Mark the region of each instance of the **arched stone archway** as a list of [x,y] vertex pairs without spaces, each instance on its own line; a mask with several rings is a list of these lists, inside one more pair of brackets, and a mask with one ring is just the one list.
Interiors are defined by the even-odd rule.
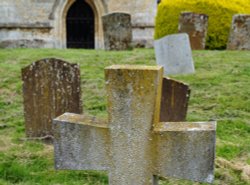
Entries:
[[[67,37],[66,20],[68,12],[70,8],[76,1],[77,0],[64,0],[66,1],[62,1],[58,2],[58,4],[56,8],[54,8],[54,32],[56,40],[55,43],[55,47],[64,48],[68,47],[67,46]],[[107,13],[107,8],[103,0],[81,0],[86,2],[92,9],[94,13],[94,23],[95,21],[94,27],[95,33],[94,31],[95,49],[99,49],[104,48],[103,33],[101,18],[101,16]]]
[[69,8],[66,19],[66,35],[67,39],[66,40],[67,44],[67,48],[77,48],[94,49],[95,47],[95,38],[94,40],[95,34],[95,28],[94,23],[95,25],[94,13],[92,9],[89,5],[89,4],[82,0],[76,0],[70,8]]

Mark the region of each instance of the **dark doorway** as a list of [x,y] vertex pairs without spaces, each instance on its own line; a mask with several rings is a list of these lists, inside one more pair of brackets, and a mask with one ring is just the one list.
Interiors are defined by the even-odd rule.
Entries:
[[85,1],[86,0],[77,0],[70,8],[68,12],[66,21],[67,29],[67,48],[81,48],[92,49],[95,47],[94,44],[94,32],[95,34],[94,25],[95,25],[94,18],[94,13],[92,9]]

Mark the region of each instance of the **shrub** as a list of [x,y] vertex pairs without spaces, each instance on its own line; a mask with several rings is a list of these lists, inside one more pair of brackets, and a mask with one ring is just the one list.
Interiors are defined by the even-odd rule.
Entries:
[[239,13],[244,14],[250,14],[250,0],[197,0],[162,0],[158,7],[158,12],[156,18],[155,40],[169,34],[176,33],[178,32],[178,25],[180,13],[186,11],[198,13],[204,13],[209,15],[209,20],[208,33],[206,43],[206,49],[225,49],[230,31],[230,28],[232,20],[232,16]]

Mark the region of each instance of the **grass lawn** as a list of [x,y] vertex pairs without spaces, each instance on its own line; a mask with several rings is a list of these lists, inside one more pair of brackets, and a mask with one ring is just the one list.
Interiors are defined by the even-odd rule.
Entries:
[[[39,59],[52,57],[59,58],[74,63],[78,63],[81,68],[81,78],[83,106],[84,113],[104,118],[107,117],[106,108],[106,100],[104,86],[104,67],[114,64],[138,64],[155,65],[154,51],[151,49],[137,49],[132,51],[116,52],[108,52],[96,50],[64,50],[42,49],[0,49],[0,185],[6,185],[16,184],[21,185],[59,185],[63,184],[68,185],[108,185],[108,179],[107,174],[102,172],[86,171],[55,171],[53,159],[53,146],[37,141],[24,141],[25,136],[22,97],[22,92],[21,69],[26,66]],[[236,185],[245,185],[250,184],[250,66],[250,52],[246,51],[194,51],[193,55],[195,61],[196,73],[191,75],[181,76],[172,76],[173,78],[184,81],[190,85],[191,89],[191,96],[187,119],[190,121],[201,121],[218,120],[217,133],[216,166],[215,177],[215,184]],[[159,183],[162,185],[195,184],[189,181],[173,180],[163,180]]]

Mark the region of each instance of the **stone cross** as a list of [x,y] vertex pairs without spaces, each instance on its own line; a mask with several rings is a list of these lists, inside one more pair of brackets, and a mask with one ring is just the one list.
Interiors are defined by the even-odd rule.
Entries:
[[214,177],[213,172],[214,168],[215,148],[215,138],[216,122],[160,122],[160,109],[161,93],[163,74],[163,68],[156,66],[139,66],[115,65],[105,69],[107,95],[108,101],[108,120],[106,123],[87,116],[69,113],[66,113],[54,120],[53,125],[54,129],[55,165],[56,169],[87,170],[101,170],[109,172],[109,185],[157,185],[158,177],[169,177],[180,178],[203,182],[212,182]]
[[175,34],[169,35],[155,41],[154,43],[156,60],[157,64],[163,66],[164,68],[164,73],[165,75],[176,74],[187,74],[194,73],[195,71],[193,59],[192,55],[192,51],[190,45],[189,37],[186,33],[182,33],[180,34]]
[[250,50],[250,14],[237,14],[233,16],[233,17],[230,34],[227,46],[228,51],[229,50]]
[[117,12],[115,12],[102,16],[103,27],[104,35],[104,42],[105,50],[126,50],[131,49],[132,37],[132,30],[131,15],[127,13]]
[[78,65],[69,63],[58,59],[43,59],[33,63],[30,65],[22,69],[23,88],[24,106],[25,121],[26,133],[27,137],[33,137],[31,138],[52,136],[52,120],[65,112],[82,113],[81,95],[80,80],[80,70]]
[[201,50],[205,49],[206,39],[208,27],[208,15],[204,14],[199,14],[191,12],[182,12],[179,19],[179,24],[178,29],[179,33],[186,33],[188,34],[190,39],[191,47],[194,50]]

